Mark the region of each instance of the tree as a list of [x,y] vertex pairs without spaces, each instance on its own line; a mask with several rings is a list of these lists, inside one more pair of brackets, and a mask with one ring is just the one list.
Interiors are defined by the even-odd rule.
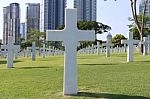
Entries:
[[41,32],[37,30],[33,29],[30,31],[29,30],[28,37],[29,37],[27,41],[27,42],[31,42],[30,43],[34,41],[36,42],[36,46],[41,47],[44,42],[45,44],[46,34],[45,32]]
[[102,23],[94,21],[79,21],[77,24],[78,29],[83,30],[95,30],[95,34],[101,34],[105,32],[107,32],[111,30],[111,27]]
[[112,39],[112,43],[114,44],[114,47],[120,46],[124,46],[121,44],[121,42],[122,39],[126,39],[124,35],[119,34],[115,35]]
[[[143,22],[145,21],[144,18],[146,14],[146,7],[148,3],[148,0],[144,0],[142,1],[143,5],[143,9],[142,13],[139,14],[143,17],[141,17],[141,21],[140,23],[138,19],[137,8],[137,0],[130,0],[132,14],[133,20],[135,23],[137,29],[140,36],[140,41],[143,42],[144,32],[145,23]],[[142,54],[143,52],[143,45],[141,42],[140,47]],[[103,0],[106,1],[108,0]],[[118,0],[114,0],[116,1]]]
[[[131,8],[133,19],[135,23],[137,29],[140,36],[140,41],[143,42],[144,32],[145,22],[144,24],[145,20],[145,17],[144,19],[146,12],[146,8],[148,1],[149,0],[145,0],[141,1],[143,2],[143,11],[144,12],[140,13],[141,17],[141,23],[138,19],[137,10],[137,5],[136,7],[137,3],[137,0],[130,0],[131,4]],[[141,42],[140,47],[142,54],[143,52],[143,45]]]
[[27,47],[32,46],[32,42],[21,42],[21,49],[25,49]]
[[[133,19],[132,18],[128,18],[130,19],[128,20],[133,22],[129,25],[128,24],[129,28],[129,31],[133,32],[133,38],[139,40],[140,40],[140,37],[139,32],[137,28]],[[144,38],[146,35],[150,35],[150,17],[148,16],[144,16],[144,22],[145,26],[143,30],[144,34],[143,33]],[[141,16],[142,17],[141,15],[137,15],[139,16],[137,17],[139,22],[141,23],[142,22],[141,18],[142,20]]]

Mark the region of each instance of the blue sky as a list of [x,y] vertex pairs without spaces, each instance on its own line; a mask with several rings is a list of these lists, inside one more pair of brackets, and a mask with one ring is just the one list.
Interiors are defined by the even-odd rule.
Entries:
[[[126,36],[128,32],[128,28],[127,25],[129,24],[128,17],[131,17],[130,0],[117,0],[119,1],[109,0],[104,2],[103,0],[97,0],[97,21],[100,22],[101,22],[108,25],[112,27],[112,28],[111,32],[113,36],[116,34],[122,34]],[[25,3],[32,3],[39,2],[40,4],[41,0],[6,0],[2,2],[1,0],[0,5],[0,24],[1,22],[0,27],[0,39],[2,39],[3,31],[3,7],[7,6],[11,3],[12,3],[16,2],[20,4],[21,10],[21,22],[24,22],[25,20]],[[73,0],[68,0],[67,2],[68,4],[66,5],[70,8],[74,7],[73,6]],[[101,38],[105,40],[105,36],[107,35],[103,35],[99,36],[100,40]]]

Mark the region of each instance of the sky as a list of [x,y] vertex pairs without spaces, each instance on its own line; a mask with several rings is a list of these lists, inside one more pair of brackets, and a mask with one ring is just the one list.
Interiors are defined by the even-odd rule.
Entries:
[[[131,11],[130,4],[130,0],[116,0],[118,1],[110,0],[105,1],[103,0],[97,0],[97,21],[108,25],[111,26],[112,30],[110,31],[113,36],[115,36],[117,34],[122,34],[126,36],[127,36],[128,30],[128,29],[127,25],[129,24],[128,17],[131,17]],[[7,6],[11,3],[13,3],[15,2],[20,4],[21,10],[21,22],[25,22],[25,10],[26,8],[25,3],[39,3],[43,0],[6,0],[2,1],[2,0],[0,2],[0,39],[2,39],[3,35],[3,7]],[[75,0],[68,0],[67,3],[67,7],[69,8],[73,8],[73,1]],[[105,40],[107,32],[103,35],[99,35],[98,38],[99,39]]]

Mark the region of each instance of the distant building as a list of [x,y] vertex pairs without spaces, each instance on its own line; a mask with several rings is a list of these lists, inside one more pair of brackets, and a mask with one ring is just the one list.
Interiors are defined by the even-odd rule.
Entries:
[[40,7],[40,32],[44,32],[44,0],[41,0]]
[[[144,7],[144,0],[141,0],[139,6],[139,14],[143,13]],[[150,0],[148,0],[148,2],[146,8],[146,15],[150,16]]]
[[8,6],[3,8],[3,16],[4,20],[3,25],[3,43],[6,44],[7,44],[8,40],[8,36],[13,36],[13,40],[14,44],[20,44],[20,7],[18,3],[12,3]]
[[8,42],[9,26],[7,25],[9,25],[9,21],[10,19],[9,14],[10,16],[10,10],[8,9],[10,9],[8,5],[7,7],[3,7],[3,44],[7,44]]
[[26,4],[27,6],[26,15],[26,19],[25,28],[26,32],[25,35],[26,33],[25,39],[27,40],[29,38],[28,34],[31,30],[35,29],[33,30],[38,30],[39,32],[40,28],[40,3],[28,3]]
[[20,44],[20,5],[17,3],[11,3],[10,6],[10,30],[9,35],[12,35],[14,39],[14,43],[16,44]]
[[61,26],[64,25],[64,21],[65,17],[64,19],[65,14],[66,0],[44,0],[44,31],[49,30],[47,29],[53,30],[51,29],[56,29]]
[[20,34],[21,38],[25,39],[25,23],[26,22],[20,24]]
[[74,0],[74,8],[77,8],[77,12],[78,16],[77,14],[78,20],[79,21],[84,21],[82,20],[87,21],[96,21],[97,11],[96,13],[97,9],[97,0]]

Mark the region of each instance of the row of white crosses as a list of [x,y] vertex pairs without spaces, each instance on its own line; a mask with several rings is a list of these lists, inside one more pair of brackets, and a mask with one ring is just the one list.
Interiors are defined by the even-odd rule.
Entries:
[[13,42],[13,37],[12,36],[8,36],[8,44],[6,45],[1,45],[2,50],[3,49],[7,49],[7,67],[9,68],[13,68],[13,66],[14,54],[15,50],[19,50],[20,48],[20,46],[18,45],[14,45]]
[[94,41],[95,39],[95,35],[94,31],[90,31],[78,30],[77,27],[77,10],[75,9],[66,9],[65,18],[65,29],[63,30],[47,30],[46,39],[48,41],[63,41],[65,47],[64,64],[64,79],[63,94],[68,95],[78,94],[77,93],[77,62],[76,58],[78,42],[81,41]]
[[[114,48],[113,49],[113,45],[110,41],[109,43],[103,43],[103,45],[100,45],[98,41],[96,46],[95,44],[94,47],[91,47],[91,46],[81,49],[78,51],[80,55],[81,54],[90,54],[88,55],[92,54],[96,54],[97,52],[97,55],[100,55],[100,53],[104,53],[105,52],[106,53],[106,57],[110,57],[110,52],[113,53],[126,52],[126,44],[122,47],[118,47],[118,46]],[[93,52],[95,53],[90,53]],[[106,41],[108,42],[108,40]],[[106,46],[107,45],[109,46]]]
[[135,45],[139,44],[139,42],[143,44],[143,54],[144,56],[148,54],[148,45],[150,45],[150,40],[149,42],[148,37],[144,37],[142,42],[141,42],[138,40],[134,40],[133,38],[133,34],[134,33],[130,32],[129,31],[128,40],[122,40],[121,43],[123,44],[127,44],[128,45],[127,50],[127,62],[133,62],[133,56],[134,48],[134,44],[137,44]]

